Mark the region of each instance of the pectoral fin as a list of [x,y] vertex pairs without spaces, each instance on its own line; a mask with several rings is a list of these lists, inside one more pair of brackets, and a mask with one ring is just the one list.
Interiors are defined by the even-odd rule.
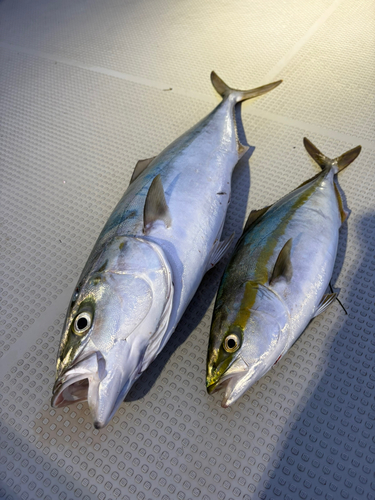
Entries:
[[144,227],[143,231],[145,234],[156,220],[161,220],[165,223],[166,227],[170,227],[171,223],[171,218],[168,206],[165,199],[165,195],[160,175],[157,175],[152,182],[146,197],[144,208]]
[[291,281],[290,280],[293,274],[293,270],[290,258],[290,256],[292,245],[292,237],[285,244],[280,252],[275,264],[273,272],[270,281],[270,285],[274,284],[283,278],[287,281]]
[[218,241],[213,245],[208,263],[206,270],[206,272],[216,265],[221,259],[225,254],[229,248],[232,242],[235,235],[235,233],[232,234],[232,235],[223,241]]
[[324,294],[322,298],[320,303],[316,311],[315,312],[313,317],[317,316],[326,310],[334,301],[337,298],[338,294],[336,293],[331,293],[329,294]]
[[145,170],[155,157],[152,157],[152,158],[141,160],[138,161],[135,167],[129,184],[130,184]]

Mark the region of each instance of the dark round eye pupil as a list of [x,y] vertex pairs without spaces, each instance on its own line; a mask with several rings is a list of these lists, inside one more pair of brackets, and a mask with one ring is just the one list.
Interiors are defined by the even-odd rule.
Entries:
[[236,345],[236,343],[234,339],[228,339],[227,344],[230,349],[233,349]]
[[87,318],[83,317],[81,318],[79,318],[77,322],[77,326],[79,330],[83,330],[87,327],[88,323],[88,322]]
[[235,334],[229,334],[225,339],[223,345],[223,349],[228,353],[233,353],[237,351],[240,347],[240,338]]

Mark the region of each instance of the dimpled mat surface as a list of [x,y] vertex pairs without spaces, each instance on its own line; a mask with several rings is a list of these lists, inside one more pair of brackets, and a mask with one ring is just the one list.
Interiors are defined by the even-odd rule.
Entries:
[[[311,500],[374,500],[375,420],[375,195],[375,5],[371,0],[241,0],[203,1],[146,0],[140,1],[100,0],[1,0],[0,5],[0,206],[1,285],[0,322],[0,499],[123,500],[237,500]],[[270,204],[319,171],[304,150],[302,140],[305,135],[331,158],[361,143],[362,155],[338,178],[351,214],[342,227],[332,282],[348,312],[347,316],[336,301],[325,313],[314,319],[284,358],[230,408],[221,408],[221,392],[209,396],[205,389],[205,364],[213,301],[227,258],[207,274],[168,345],[135,385],[109,425],[101,431],[94,429],[86,402],[55,410],[50,407],[56,356],[66,309],[77,278],[102,227],[129,182],[136,161],[153,156],[210,111],[219,100],[208,79],[213,68],[230,86],[251,88],[283,77],[284,83],[268,95],[242,105],[239,132],[242,142],[252,147],[234,170],[231,202],[223,234],[240,233],[248,212]]]

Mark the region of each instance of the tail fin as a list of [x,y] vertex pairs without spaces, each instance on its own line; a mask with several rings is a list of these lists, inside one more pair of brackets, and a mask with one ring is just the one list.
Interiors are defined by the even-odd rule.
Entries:
[[305,137],[303,140],[305,148],[309,154],[318,164],[323,170],[329,167],[335,168],[335,174],[341,171],[345,168],[357,158],[361,151],[361,146],[358,146],[344,153],[340,156],[334,159],[331,159],[327,157],[322,153]]
[[281,80],[250,90],[242,91],[243,90],[234,89],[230,87],[213,71],[211,73],[211,81],[215,89],[223,98],[229,96],[227,95],[234,94],[236,97],[236,102],[240,102],[249,99],[262,95],[272,90],[278,86],[283,81]]

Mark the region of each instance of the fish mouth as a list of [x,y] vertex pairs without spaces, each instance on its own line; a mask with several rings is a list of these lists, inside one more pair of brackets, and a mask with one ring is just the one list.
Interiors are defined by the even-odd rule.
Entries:
[[242,371],[242,373],[237,370],[236,372],[226,374],[227,376],[224,382],[225,384],[225,392],[221,404],[222,408],[227,408],[235,402],[254,384],[268,371],[269,367],[259,360],[250,366],[247,364],[247,369]]
[[[225,394],[227,394],[231,387],[236,384],[240,380],[248,373],[249,367],[247,363],[239,356],[232,365],[226,370],[222,376],[215,379],[213,376],[213,382],[207,384],[207,391],[209,395],[213,394],[217,392],[221,389],[225,388],[226,390]],[[225,397],[222,403],[223,408],[229,405],[224,405]]]
[[74,403],[87,400],[88,396],[89,384],[88,378],[83,378],[76,381],[72,381],[69,383],[62,384],[61,382],[57,385],[54,386],[54,391],[51,402],[52,407],[58,408],[67,406]]
[[221,403],[222,408],[227,408],[240,398],[245,392],[267,372],[268,368],[262,364],[261,360],[250,365],[244,361],[240,356],[235,361],[218,380],[207,386],[207,390],[210,395],[222,389],[226,389]]
[[105,367],[105,361],[100,352],[95,352],[80,359],[71,367],[67,371],[62,373],[57,379],[53,388],[53,393],[51,401],[51,405],[58,408],[63,407],[82,401],[89,400],[106,374]]
[[80,359],[64,373],[58,377],[54,385],[51,403],[52,407],[60,408],[83,401],[87,401],[89,408],[94,420],[94,427],[99,429],[106,425],[118,407],[116,405],[114,411],[110,401],[106,401],[101,394],[101,382],[105,379],[107,375],[105,359],[99,351],[93,353]]
[[120,370],[114,370],[110,363],[108,364],[100,352],[97,351],[80,359],[56,380],[53,391],[51,402],[52,407],[59,408],[67,406],[82,401],[87,401],[93,421],[93,424],[96,429],[104,428],[112,418],[123,401],[126,395],[139,374],[138,365],[132,367],[125,374]]

